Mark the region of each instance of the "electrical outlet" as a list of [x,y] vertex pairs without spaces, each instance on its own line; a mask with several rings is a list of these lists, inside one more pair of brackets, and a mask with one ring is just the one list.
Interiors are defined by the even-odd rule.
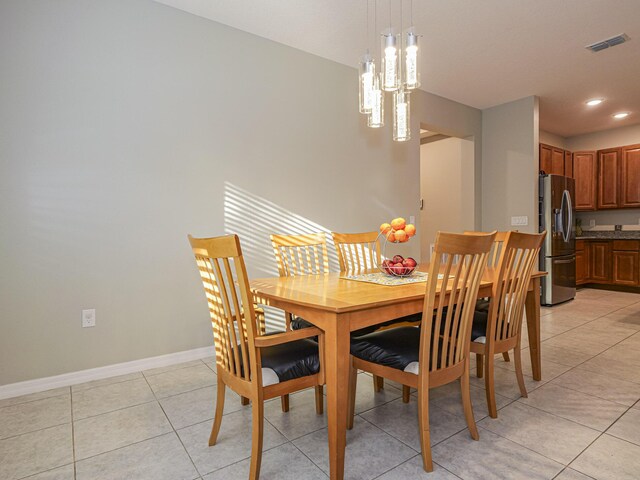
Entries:
[[589,220],[589,226],[591,227],[595,227],[596,225],[596,221],[594,219],[590,219],[592,220]]
[[511,225],[514,226],[527,226],[528,224],[528,216],[512,216],[511,219]]
[[415,216],[410,216],[409,219],[409,223],[415,225]]
[[82,326],[83,328],[90,327],[95,327],[96,323],[96,310],[94,309],[84,309],[86,310],[82,310]]

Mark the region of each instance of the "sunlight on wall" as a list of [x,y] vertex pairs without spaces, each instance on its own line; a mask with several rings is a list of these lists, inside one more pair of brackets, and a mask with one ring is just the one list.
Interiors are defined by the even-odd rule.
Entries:
[[[248,271],[250,278],[271,277],[278,276],[278,271],[273,249],[270,239],[270,234],[298,234],[324,232],[326,236],[330,272],[339,272],[339,265],[330,230],[310,220],[288,210],[264,198],[249,192],[229,182],[224,183],[224,230],[226,234],[235,234],[239,236]],[[284,317],[282,311],[266,307],[265,312],[268,331],[284,329]]]

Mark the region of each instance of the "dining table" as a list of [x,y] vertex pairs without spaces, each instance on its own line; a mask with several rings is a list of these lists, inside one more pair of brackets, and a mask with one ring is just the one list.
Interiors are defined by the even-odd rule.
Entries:
[[[326,385],[330,479],[342,480],[344,476],[350,355],[350,332],[423,311],[426,283],[420,282],[390,286],[349,279],[344,274],[330,273],[317,275],[305,275],[254,279],[250,283],[251,291],[263,304],[281,309],[304,319],[323,330],[325,347],[323,358]],[[536,271],[532,275],[526,298],[525,309],[533,378],[538,381],[542,379],[540,341],[540,278],[547,273]],[[491,297],[493,280],[498,269],[487,267],[483,275],[477,298]]]

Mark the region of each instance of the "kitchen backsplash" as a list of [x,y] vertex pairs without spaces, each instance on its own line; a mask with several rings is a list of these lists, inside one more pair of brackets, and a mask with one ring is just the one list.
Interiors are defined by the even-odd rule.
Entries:
[[[623,231],[640,231],[640,209],[613,209],[611,210],[604,210],[589,212],[577,212],[576,217],[581,220],[581,226],[584,231],[610,231],[615,230],[615,225],[621,225]],[[595,225],[591,225],[592,221]]]

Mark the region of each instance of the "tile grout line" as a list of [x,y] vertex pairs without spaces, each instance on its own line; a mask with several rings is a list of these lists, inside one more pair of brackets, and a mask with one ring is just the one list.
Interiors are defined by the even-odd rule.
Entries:
[[[161,403],[157,397],[155,392],[151,386],[146,376],[141,372],[144,379],[148,387],[151,391],[154,397],[156,402],[163,413],[173,432],[178,439],[188,457],[192,464],[197,474],[201,477],[202,475],[188,451],[181,438],[168,416]],[[216,383],[217,386],[217,380]]]
[[71,387],[69,387],[70,397],[70,410],[71,422],[72,444],[72,450],[73,470],[74,480],[77,478],[77,467],[76,463],[75,442],[75,427],[74,423],[73,402],[73,392]]

